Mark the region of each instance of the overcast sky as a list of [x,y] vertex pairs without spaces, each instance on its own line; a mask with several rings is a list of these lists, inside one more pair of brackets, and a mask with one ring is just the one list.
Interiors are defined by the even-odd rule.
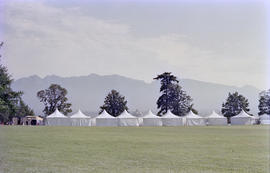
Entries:
[[204,1],[200,0],[184,1],[139,0],[105,1],[67,0],[63,1],[55,0],[14,0],[5,1],[1,0],[0,19],[0,38],[6,42],[1,52],[3,56],[2,61],[7,67],[15,79],[36,74],[42,77],[53,74],[63,76],[77,76],[95,73],[103,75],[108,74],[117,74],[150,82],[159,72],[170,71],[181,78],[187,78],[230,85],[242,86],[247,84],[255,86],[261,89],[266,89],[270,86],[267,82],[267,70],[270,65],[269,58],[269,35],[267,26],[269,31],[269,10],[265,1],[255,0],[242,0]]

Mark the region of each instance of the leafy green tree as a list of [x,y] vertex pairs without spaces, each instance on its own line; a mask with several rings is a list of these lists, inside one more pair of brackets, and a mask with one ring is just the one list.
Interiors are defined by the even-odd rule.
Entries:
[[[23,94],[23,92],[17,92],[12,90],[11,85],[13,81],[11,77],[8,73],[8,71],[6,67],[1,64],[0,65],[0,122],[4,122],[5,123],[9,121],[11,121],[12,118],[16,116],[21,116],[25,115],[19,110],[26,109],[26,106],[29,111],[31,110],[33,114],[33,112],[28,106],[24,104],[22,99],[21,97]],[[0,48],[2,47],[3,43],[4,42],[0,43]]]
[[119,116],[124,110],[128,110],[127,103],[124,96],[121,96],[120,93],[115,90],[112,90],[106,97],[104,103],[104,105],[99,108],[101,109],[99,113],[102,113],[104,109],[105,110],[111,115],[115,117]]
[[19,117],[23,117],[31,115],[33,116],[34,115],[34,111],[27,105],[26,105],[22,99],[20,99],[18,106],[16,110],[16,116]]
[[154,80],[160,80],[161,83],[160,92],[163,94],[158,98],[157,103],[157,108],[160,109],[158,113],[159,116],[166,113],[170,108],[170,106],[173,100],[170,96],[170,91],[173,87],[172,85],[179,82],[175,76],[170,73],[172,72],[163,72],[165,73],[161,74],[154,78]]
[[258,107],[259,109],[259,113],[257,114],[261,115],[266,114],[270,115],[270,88],[269,90],[263,91],[259,94],[259,103]]
[[72,105],[71,103],[67,103],[68,99],[66,96],[68,92],[67,91],[66,89],[57,84],[51,84],[49,88],[44,90],[42,90],[37,93],[37,96],[40,100],[40,102],[43,102],[45,106],[44,110],[43,111],[46,117],[47,116],[51,114],[57,109],[65,115],[66,115],[71,112],[72,112],[71,105]]
[[230,121],[230,117],[234,116],[238,114],[243,110],[246,112],[250,111],[248,107],[249,105],[248,99],[247,99],[242,95],[237,92],[234,93],[229,93],[228,98],[227,98],[225,103],[222,104],[222,108],[221,111],[224,116],[227,117],[229,123]]
[[0,123],[5,123],[9,121],[10,119],[10,113],[11,113],[10,109],[8,105],[5,101],[5,100],[0,99]]
[[169,107],[172,113],[179,116],[183,116],[185,115],[191,110],[196,113],[198,112],[193,108],[192,99],[189,95],[187,95],[185,91],[182,90],[181,86],[180,86],[177,84],[171,84],[169,88],[169,98],[171,98]]

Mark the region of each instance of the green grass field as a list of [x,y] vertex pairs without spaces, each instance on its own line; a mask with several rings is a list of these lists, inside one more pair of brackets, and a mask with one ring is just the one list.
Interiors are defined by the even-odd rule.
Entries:
[[25,173],[37,173],[102,172],[111,172],[115,173],[122,172],[134,172],[138,173],[147,172],[159,173],[163,172],[198,173],[262,173],[269,172],[269,126],[237,126],[215,127],[44,127],[27,127],[17,126],[3,127],[0,127],[0,172]]

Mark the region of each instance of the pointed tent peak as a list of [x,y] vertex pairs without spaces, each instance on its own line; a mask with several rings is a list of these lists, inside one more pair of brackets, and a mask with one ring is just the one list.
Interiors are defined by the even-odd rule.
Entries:
[[56,110],[55,109],[54,113],[60,113],[57,107]]
[[212,114],[215,115],[222,116],[219,114],[214,111],[212,111]]
[[128,114],[129,114],[127,110],[125,109],[123,112],[123,113]]
[[56,109],[53,113],[46,117],[49,118],[68,118],[63,114],[56,108]]
[[194,113],[193,112],[191,109],[186,116],[186,117],[193,118],[202,118],[198,115],[197,115]]
[[104,109],[100,115],[105,116],[112,116]]
[[78,112],[71,116],[71,118],[90,118],[87,116],[83,113],[82,113],[80,109],[79,108]]
[[116,118],[111,115],[104,109],[101,114],[96,117],[97,118]]
[[167,110],[167,112],[162,116],[166,115],[169,115],[174,114],[169,110]]
[[[83,114],[80,109],[79,109],[76,114]],[[75,115],[75,114],[74,113],[74,115]],[[72,114],[72,116],[73,116],[73,115]]]
[[242,109],[240,113],[234,117],[251,117],[251,115],[250,115],[245,111]]
[[195,114],[194,114],[192,110],[191,110],[186,114],[188,115],[197,115]]
[[137,118],[135,117],[129,113],[128,113],[126,109],[117,117],[120,118]]
[[212,112],[213,113],[208,116],[208,117],[212,118],[210,117],[217,118],[221,118],[225,117],[217,113],[213,110]]
[[166,118],[181,118],[171,112],[169,109],[166,114],[165,112],[165,114],[161,117]]
[[150,108],[148,112],[146,115],[145,114],[143,118],[160,118],[160,117],[154,114],[153,113]]
[[108,113],[105,109],[100,113],[103,114],[108,114]]
[[150,108],[146,114],[147,115],[154,115],[152,111],[151,110]]

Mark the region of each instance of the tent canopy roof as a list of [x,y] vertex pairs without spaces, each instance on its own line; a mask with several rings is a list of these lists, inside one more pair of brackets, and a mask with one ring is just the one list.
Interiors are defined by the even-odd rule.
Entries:
[[251,116],[249,114],[248,115],[243,109],[239,114],[231,118],[238,117],[253,117]]
[[46,117],[49,118],[68,118],[60,112],[59,112],[57,108],[54,113],[53,113]]
[[195,114],[191,111],[189,111],[189,113],[185,116],[188,118],[203,118]]
[[82,113],[80,109],[79,109],[77,113],[72,115],[70,118],[89,118],[89,117]]
[[154,114],[153,114],[151,110],[147,111],[149,112],[142,118],[160,118],[160,117]]
[[213,111],[211,115],[208,116],[208,118],[227,118],[223,116],[218,114],[214,111]]
[[137,118],[135,117],[129,113],[125,110],[117,117],[120,118]]
[[162,116],[162,118],[180,118],[180,117],[174,114],[169,110],[168,109],[167,113]]
[[102,113],[95,118],[116,118],[114,117],[108,113],[106,113],[108,112],[104,109]]

